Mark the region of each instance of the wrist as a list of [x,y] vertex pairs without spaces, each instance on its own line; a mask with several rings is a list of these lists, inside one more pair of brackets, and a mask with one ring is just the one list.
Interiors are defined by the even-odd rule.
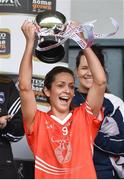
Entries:
[[27,41],[26,43],[26,47],[27,49],[32,51],[34,47],[34,42],[30,40],[31,41]]
[[33,38],[28,38],[30,39],[26,39],[26,44],[30,45],[34,45],[35,39]]

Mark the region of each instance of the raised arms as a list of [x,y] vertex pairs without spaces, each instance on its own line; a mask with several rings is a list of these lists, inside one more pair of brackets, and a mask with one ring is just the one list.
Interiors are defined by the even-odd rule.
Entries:
[[36,103],[34,93],[33,93],[31,81],[32,81],[32,56],[34,44],[35,38],[36,27],[32,22],[26,21],[25,21],[22,26],[21,28],[26,40],[25,50],[24,52],[20,66],[19,75],[19,86],[20,90],[21,104],[23,116],[27,123],[27,127],[30,129],[33,122],[33,120],[36,110]]
[[93,78],[93,82],[92,86],[89,90],[88,92],[87,99],[88,103],[92,109],[94,114],[97,115],[98,115],[99,111],[102,106],[104,95],[106,87],[106,76],[104,71],[97,57],[94,53],[91,48],[87,48],[83,50],[84,52],[84,54],[87,60],[89,68],[91,72]]

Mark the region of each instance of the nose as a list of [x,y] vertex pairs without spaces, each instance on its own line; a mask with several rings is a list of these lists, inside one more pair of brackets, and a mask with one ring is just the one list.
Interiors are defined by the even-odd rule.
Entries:
[[87,72],[88,75],[92,76],[90,69],[88,69]]
[[67,84],[65,87],[65,92],[68,93],[70,92],[70,88]]

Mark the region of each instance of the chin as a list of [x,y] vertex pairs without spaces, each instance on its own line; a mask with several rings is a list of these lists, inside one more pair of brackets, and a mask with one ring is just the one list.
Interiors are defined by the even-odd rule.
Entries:
[[61,113],[65,113],[65,112],[69,111],[69,107],[62,107],[59,109]]
[[89,89],[90,88],[91,88],[93,83],[86,83],[85,88]]

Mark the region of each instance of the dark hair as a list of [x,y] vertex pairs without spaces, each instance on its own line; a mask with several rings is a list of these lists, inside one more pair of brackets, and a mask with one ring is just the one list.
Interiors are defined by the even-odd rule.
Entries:
[[[69,73],[71,76],[72,74],[73,79],[75,80],[73,71],[70,69],[66,67],[62,66],[59,66],[55,67],[46,74],[44,81],[44,87],[46,87],[49,91],[51,89],[52,83],[55,79],[56,75],[58,75],[60,73],[64,73],[62,72]],[[49,98],[47,97],[46,97],[48,102],[49,102]],[[44,95],[45,93],[44,92],[44,88],[43,91]]]
[[[98,44],[96,45],[97,44],[93,45],[92,46],[91,48],[95,54],[98,58],[106,74],[107,80],[108,78],[108,74],[106,70],[105,64],[104,55],[102,51],[103,50]],[[82,57],[84,54],[83,50],[80,50],[76,58],[76,68],[78,68],[80,64],[81,55]],[[109,92],[108,88],[107,87],[106,92]]]

